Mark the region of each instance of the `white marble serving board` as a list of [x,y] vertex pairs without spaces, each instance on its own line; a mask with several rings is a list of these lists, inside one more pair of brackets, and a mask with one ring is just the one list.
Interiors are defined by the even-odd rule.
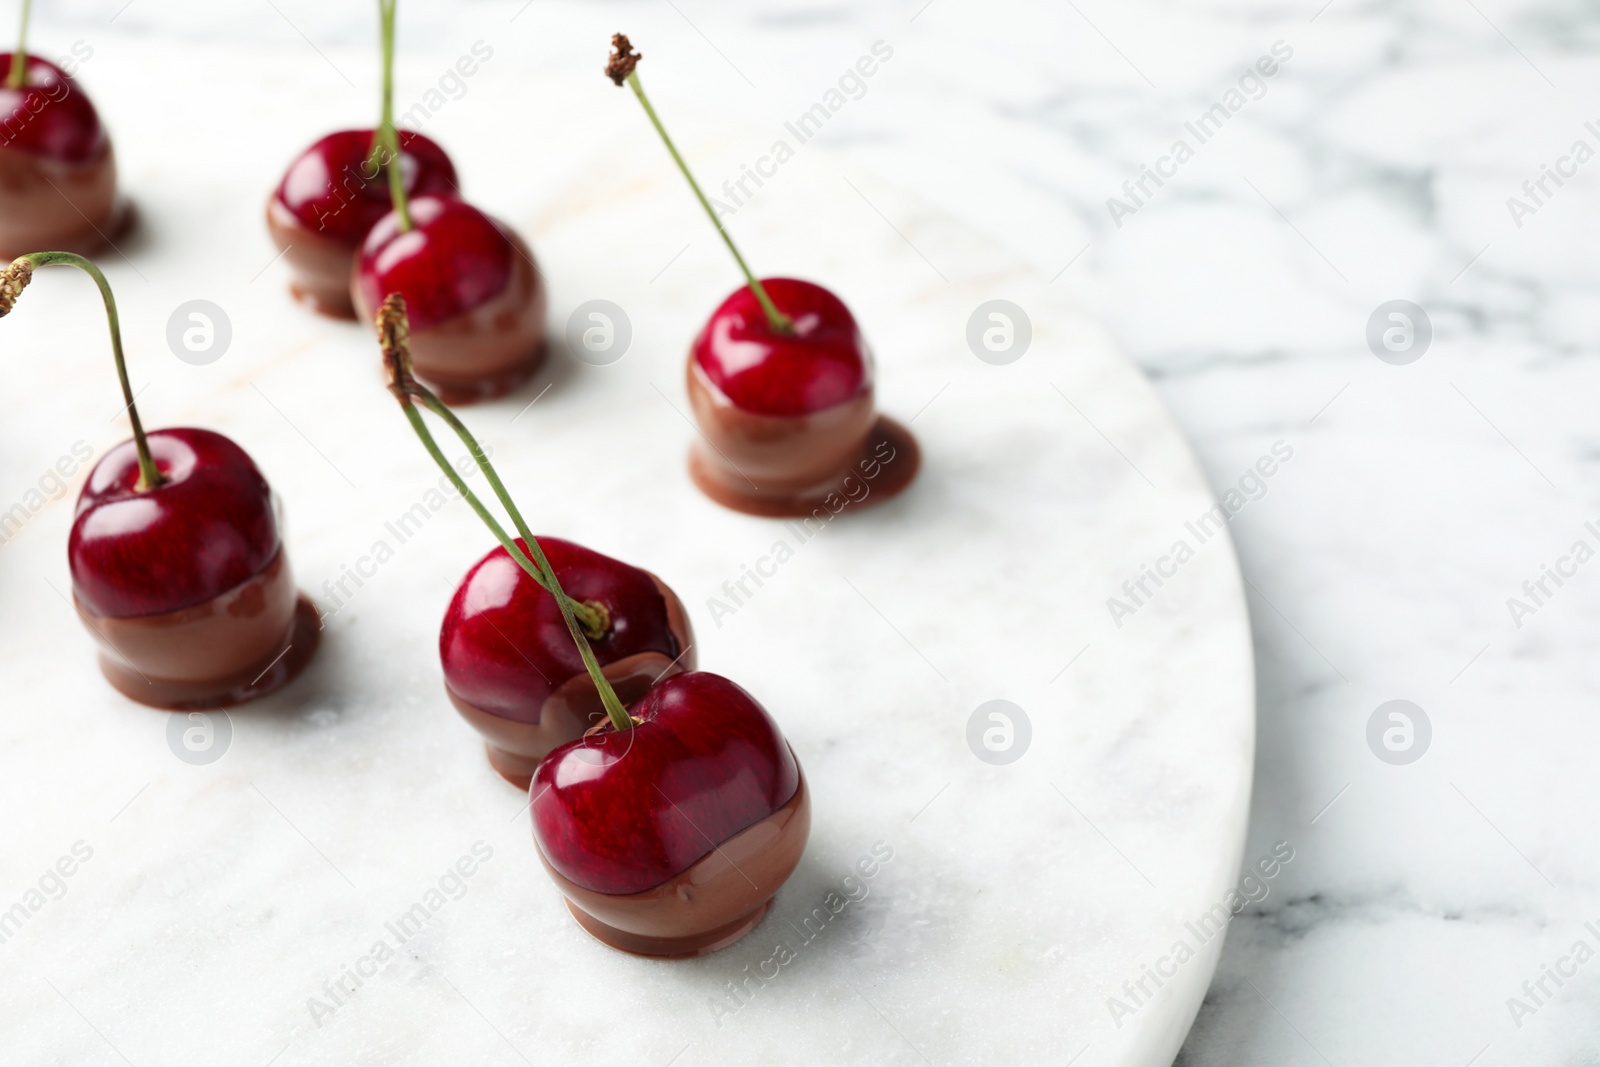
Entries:
[[[434,1064],[443,1062],[818,1063],[1170,1063],[1207,987],[1221,939],[1201,945],[1186,925],[1226,898],[1238,875],[1250,791],[1254,702],[1248,619],[1230,541],[1187,531],[1213,500],[1188,447],[1147,383],[1097,327],[995,247],[906,193],[805,146],[730,224],[759,270],[821,279],[851,304],[877,351],[880,404],[916,430],[926,466],[914,489],[886,507],[846,514],[804,545],[783,525],[719,510],[688,484],[683,362],[689,337],[737,276],[631,99],[603,83],[555,86],[514,62],[484,65],[473,107],[453,107],[432,127],[455,156],[469,196],[528,236],[550,278],[555,336],[578,303],[603,297],[627,310],[634,341],[616,365],[584,366],[558,341],[547,369],[517,396],[467,412],[535,526],[656,571],[682,595],[699,633],[701,664],[749,687],[784,726],[815,791],[812,843],[768,920],[737,946],[696,962],[646,962],[605,949],[578,930],[536,861],[521,797],[487,768],[479,742],[443,697],[436,631],[452,586],[492,542],[465,506],[447,504],[402,544],[387,524],[427,498],[438,477],[381,383],[368,330],[312,317],[292,304],[259,217],[266,193],[289,155],[326,129],[366,121],[313,52],[197,50],[142,41],[137,49],[102,47],[87,79],[113,128],[146,229],[105,262],[117,292],[146,424],[213,426],[249,449],[285,502],[289,553],[303,588],[323,602],[347,566],[372,574],[328,622],[319,659],[290,691],[230,714],[231,744],[217,762],[194,767],[168,749],[169,716],[128,703],[104,684],[68,602],[64,544],[80,473],[0,548],[0,679],[7,714],[0,718],[0,909],[42,903],[0,947],[0,1043],[6,1063]],[[9,507],[80,440],[99,454],[126,434],[95,294],[86,278],[43,274],[0,330],[8,397],[0,424],[0,495]],[[659,99],[712,186],[767,150],[772,134],[724,135],[691,105]],[[1032,348],[1008,367],[979,362],[964,341],[968,315],[992,297],[1023,305],[1034,323]],[[180,362],[163,339],[171,310],[195,297],[216,301],[232,320],[232,347],[208,367]],[[1032,720],[1032,746],[1010,766],[981,763],[965,741],[971,712],[994,698],[1016,702]],[[1182,539],[1197,550],[1137,613],[1115,625],[1106,601]],[[894,854],[812,941],[795,931],[876,847]],[[795,553],[733,614],[714,619],[709,602],[783,539]],[[1198,949],[1146,1004],[1123,992],[1182,938]],[[728,994],[785,939],[797,952],[745,1005]],[[330,990],[380,943],[382,965],[337,1005]],[[388,926],[417,903],[440,905],[414,935]],[[371,77],[370,58],[336,50],[328,58],[356,79]],[[449,42],[407,58],[426,71],[455,59]],[[44,873],[75,848],[93,855],[58,883]],[[476,847],[471,877],[429,894]],[[365,561],[382,541],[394,554],[375,569]],[[1109,996],[1135,1009],[1114,1019]]]

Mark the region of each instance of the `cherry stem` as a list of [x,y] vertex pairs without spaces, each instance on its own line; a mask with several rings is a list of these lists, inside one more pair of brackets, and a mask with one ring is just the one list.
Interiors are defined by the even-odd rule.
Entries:
[[[608,610],[600,602],[575,602],[564,592],[537,538],[533,535],[479,442],[448,406],[413,376],[409,347],[409,325],[402,296],[391,293],[380,308],[376,321],[391,389],[428,454],[516,563],[542,588],[554,598],[610,720],[617,730],[631,729],[634,724],[622,702],[601,669],[588,641],[599,639],[609,631],[611,622]],[[466,446],[516,526],[527,553],[513,540],[446,458],[416,407],[417,401],[448,424]]]
[[28,57],[26,47],[31,7],[31,0],[22,0],[21,23],[17,46],[12,58],[12,64],[6,80],[6,87],[14,90],[22,88],[25,83]]
[[12,90],[23,88],[25,82],[28,59],[26,51],[26,45],[31,7],[31,0],[22,0],[21,24],[17,46],[12,58],[12,63],[5,85]]
[[[634,93],[676,164],[745,276],[749,286],[763,309],[772,328],[781,333],[793,333],[793,321],[777,308],[762,284],[750,268],[678,150],[648,98],[635,69],[629,69],[624,80]],[[625,57],[635,64],[640,56],[627,56],[630,45],[622,34],[613,38],[613,43]]]
[[405,190],[398,133],[393,116],[393,79],[397,5],[398,0],[379,0],[381,46],[383,63],[382,101],[380,125],[375,138],[369,165],[376,175],[377,167],[382,166],[386,173],[393,207],[398,217],[402,233],[413,228]]
[[17,298],[30,281],[34,270],[40,266],[67,265],[76,267],[93,277],[103,298],[117,372],[131,424],[139,462],[140,476],[134,488],[141,492],[157,487],[166,480],[154,462],[135,402],[128,375],[120,331],[119,316],[110,286],[101,271],[87,258],[70,252],[51,251],[32,253],[19,257],[0,272],[0,317],[10,313]]

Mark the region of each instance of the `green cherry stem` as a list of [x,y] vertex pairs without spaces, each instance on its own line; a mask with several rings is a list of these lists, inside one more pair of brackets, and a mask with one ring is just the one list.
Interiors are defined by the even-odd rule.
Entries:
[[17,46],[12,58],[12,64],[6,80],[6,87],[12,89],[20,89],[24,86],[28,61],[26,47],[31,7],[31,0],[22,0],[21,24]]
[[142,492],[160,485],[166,480],[154,462],[135,402],[128,375],[120,331],[119,317],[113,294],[104,275],[89,259],[71,252],[49,251],[32,253],[19,257],[0,271],[0,318],[10,313],[18,297],[31,280],[32,274],[37,267],[56,265],[73,265],[91,276],[100,290],[106,311],[114,360],[131,425],[139,462],[140,477],[134,488]]
[[405,192],[399,140],[393,113],[393,79],[397,8],[397,0],[379,0],[380,28],[383,68],[381,119],[369,164],[374,169],[381,164],[386,172],[393,208],[398,216],[401,232],[412,230],[413,226]]
[[[520,537],[531,545],[536,540],[509,492],[470,431],[444,402],[430,390],[418,383],[413,395],[426,407],[449,426],[468,447],[501,504],[509,515]],[[606,627],[600,625],[599,617],[582,619],[586,635],[597,639],[604,634]]]
[[[578,603],[566,595],[537,538],[532,534],[489,459],[472,433],[434,393],[414,378],[409,351],[409,328],[403,297],[391,293],[380,308],[376,323],[390,382],[389,387],[428,454],[516,563],[542,588],[553,596],[614,728],[628,730],[635,724],[601,669],[588,641],[603,637],[610,630],[610,613],[599,602]],[[446,422],[464,443],[512,519],[528,551],[526,552],[511,538],[444,455],[416,406],[418,402]]]
[[792,333],[793,321],[779,310],[745,260],[678,150],[648,98],[636,72],[636,67],[642,55],[633,51],[626,35],[616,34],[612,40],[614,50],[605,72],[617,86],[628,85],[634,93],[673,159],[745,276],[749,286],[763,309],[772,328],[779,333]]

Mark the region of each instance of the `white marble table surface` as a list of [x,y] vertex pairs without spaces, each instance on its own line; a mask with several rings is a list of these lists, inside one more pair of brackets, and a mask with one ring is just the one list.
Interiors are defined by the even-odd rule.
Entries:
[[[452,149],[468,196],[528,235],[546,271],[555,330],[588,298],[613,300],[631,320],[632,344],[615,364],[584,367],[558,340],[547,368],[520,394],[470,413],[535,527],[654,568],[686,598],[702,664],[750,686],[786,729],[816,798],[810,847],[767,919],[735,947],[694,962],[641,961],[598,946],[573,923],[532,857],[523,798],[494,776],[438,684],[436,627],[453,584],[491,542],[466,509],[433,493],[439,479],[380,383],[371,328],[323,320],[292,306],[260,217],[274,172],[315,133],[369,116],[372,96],[341,83],[371,77],[371,45],[194,46],[164,34],[86,44],[127,178],[148,225],[102,260],[117,291],[146,425],[197,423],[224,429],[252,452],[285,501],[288,556],[327,615],[319,660],[291,690],[219,718],[200,766],[173,739],[196,721],[131,706],[87,669],[89,641],[63,603],[66,508],[59,486],[3,547],[0,694],[19,710],[0,725],[0,810],[10,811],[0,882],[19,894],[0,916],[2,1058],[351,1065],[494,1061],[849,1064],[1026,1062],[1068,1046],[1082,1066],[1161,1067],[1176,1054],[1213,974],[1227,914],[1247,830],[1254,733],[1254,670],[1244,587],[1203,471],[1156,391],[1102,328],[1014,254],[909,190],[812,144],[782,163],[781,193],[739,205],[732,225],[755,262],[833,285],[854,306],[879,358],[879,404],[915,427],[927,462],[911,493],[814,534],[725,511],[693,492],[684,473],[683,352],[700,318],[737,275],[634,104],[594,70],[611,21],[584,10],[457,38],[447,26],[406,52],[398,97],[440,110],[427,126]],[[15,494],[73,439],[94,451],[123,436],[91,289],[59,269],[37,278],[2,331],[21,403],[0,436]],[[702,175],[733,174],[772,145],[769,127],[730,120],[690,82],[666,76],[656,88]],[[201,367],[164,350],[175,307],[210,298],[233,324],[229,350]],[[1018,362],[993,366],[968,345],[973,312],[997,296],[1028,308],[1030,345]],[[999,698],[1020,706],[1014,764],[982,761],[983,706]],[[582,67],[542,64],[522,25],[593,50]],[[461,102],[422,91],[469,50],[480,63]],[[1124,618],[1106,612],[1107,595],[1132,596]],[[1174,580],[1158,590],[1140,569],[1153,563]],[[69,873],[40,874],[68,846]],[[470,881],[440,873],[465,858]],[[134,105],[168,93],[168,111]],[[1177,537],[1195,545],[1162,561]]]
[[[829,150],[918,192],[1007,245],[1103,322],[1156,381],[1220,494],[1283,439],[1296,456],[1232,522],[1254,622],[1259,696],[1256,786],[1245,858],[1288,840],[1297,857],[1230,929],[1220,968],[1178,1062],[1186,1064],[1594,1064],[1595,967],[1553,982],[1600,913],[1592,836],[1600,795],[1586,762],[1594,749],[1592,654],[1600,592],[1585,565],[1519,620],[1507,604],[1593,533],[1596,377],[1592,239],[1600,214],[1591,169],[1533,199],[1522,188],[1594,135],[1597,17],[1580,2],[1276,3],[1000,2],[536,2],[505,29],[522,4],[410,4],[405,36],[418,48],[430,32],[462,39],[512,32],[538,61],[583,72],[597,59],[526,19],[580,22],[598,12],[654,47],[695,52],[695,70],[652,73],[652,84],[712,96],[714,116],[773,129],[810,107],[875,40],[892,44],[895,59],[822,132]],[[258,6],[85,0],[39,14],[40,33],[116,43],[147,33],[190,42],[255,40],[262,49],[356,48],[369,36],[368,14],[296,0]],[[1106,205],[1281,40],[1293,56],[1119,226]],[[1394,298],[1423,306],[1435,331],[1429,351],[1409,366],[1380,362],[1365,342],[1369,315]],[[1368,747],[1368,719],[1390,699],[1414,701],[1431,721],[1431,745],[1415,763],[1390,765]],[[1538,209],[1513,215],[1510,196]],[[204,152],[205,129],[185,129]]]

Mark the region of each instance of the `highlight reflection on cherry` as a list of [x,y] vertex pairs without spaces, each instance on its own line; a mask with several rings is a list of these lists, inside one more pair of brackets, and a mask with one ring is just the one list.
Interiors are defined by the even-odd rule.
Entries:
[[740,511],[769,516],[813,516],[824,522],[845,509],[884,501],[903,489],[917,473],[918,449],[908,430],[875,412],[872,355],[851,312],[833,292],[809,282],[777,277],[760,283],[788,322],[782,329],[774,326],[749,286],[734,291],[713,314],[693,344],[686,377],[689,402],[704,436],[691,445],[690,473],[699,488],[716,501]]
[[[681,957],[716,951],[750,932],[799,861],[810,829],[810,800],[798,762],[775,722],[751,695],[727,679],[707,673],[630,673],[640,695],[626,706],[611,677],[622,653],[687,660],[689,634],[673,623],[675,597],[650,575],[557,539],[536,539],[476,438],[453,412],[411,373],[405,300],[391,293],[376,317],[391,392],[434,462],[499,541],[504,555],[489,553],[458,591],[440,639],[449,685],[458,707],[481,729],[485,720],[523,720],[537,706],[543,723],[553,701],[583,676],[568,673],[580,662],[601,721],[545,754],[531,771],[534,832],[541,858],[580,926],[607,945],[644,956]],[[512,538],[444,456],[418,406],[446,422],[466,446],[521,537]],[[469,690],[473,703],[469,715],[459,690]],[[571,645],[558,641],[563,627]]]
[[68,548],[75,591],[81,603],[99,616],[129,617],[170,612],[208,600],[263,572],[281,549],[269,486],[249,456],[226,436],[204,429],[178,428],[153,431],[146,437],[161,482],[153,488],[139,489],[140,471],[137,443],[129,439],[106,454],[94,467],[79,496]]
[[69,252],[28,253],[0,272],[0,316],[9,313],[37,267],[58,264],[75,265],[92,276],[100,288],[110,326],[113,353],[134,437],[110,450],[91,471],[78,500],[67,551],[77,612],[100,646],[101,671],[115,688],[135,701],[173,710],[231,706],[278,690],[303,669],[317,647],[319,627],[314,605],[297,593],[281,539],[276,501],[264,477],[246,452],[224,435],[203,429],[179,428],[145,433],[127,376],[115,303],[105,278],[90,261]]
[[122,236],[132,224],[132,209],[118,197],[116,160],[110,139],[88,95],[64,69],[38,55],[0,54],[0,258],[9,260],[33,248],[45,247],[90,254]]
[[[553,596],[530,577],[502,546],[494,548],[470,570],[451,600],[440,633],[440,652],[447,693],[464,718],[486,737],[491,765],[515,785],[526,790],[536,765],[549,751],[580,736],[604,718],[605,711]],[[624,702],[638,697],[658,678],[695,667],[694,637],[678,596],[654,575],[563,539],[540,537],[541,544],[563,589],[579,603],[599,606],[604,625],[590,643],[600,667]],[[518,538],[516,544],[527,553],[527,543]]]
[[751,288],[741,287],[728,296],[707,321],[692,346],[691,357],[708,382],[740,410],[768,417],[802,416],[852,401],[872,388],[873,364],[870,351],[852,313],[834,293],[810,282],[775,277],[761,282],[774,304],[786,315],[792,325],[786,330],[774,329]]
[[[290,292],[314,309],[334,317],[355,318],[348,285],[359,247],[372,227],[393,208],[389,180],[381,162],[387,157],[376,129],[352,129],[330,133],[312,145],[291,163],[269,201],[267,210],[268,230],[294,275]],[[458,194],[456,169],[442,148],[421,133],[399,131],[400,169],[404,187],[409,195],[450,197]]]
[[407,212],[393,211],[375,224],[362,246],[351,282],[353,300],[361,318],[370,319],[388,293],[402,294],[411,317],[411,352],[417,375],[432,386],[447,403],[460,404],[500,396],[529,380],[542,362],[547,300],[545,285],[528,246],[509,227],[461,200],[420,196],[406,202]]
[[531,788],[534,835],[544,864],[582,927],[607,945],[640,955],[674,957],[705,954],[733,943],[754,927],[799,861],[809,833],[810,803],[798,762],[774,720],[749,693],[723,676],[693,671],[662,680],[628,708],[633,724],[627,731],[608,727],[553,751],[538,768]]
[[689,470],[696,485],[715,502],[736,510],[769,517],[809,517],[823,523],[846,510],[888,501],[911,484],[920,464],[920,451],[908,428],[875,412],[872,355],[852,314],[837,296],[819,285],[790,278],[758,279],[719,220],[645,95],[636,70],[640,58],[624,35],[617,34],[606,73],[618,86],[629,85],[748,282],[725,299],[711,316],[692,345],[687,371],[687,390],[702,436],[691,447]]

